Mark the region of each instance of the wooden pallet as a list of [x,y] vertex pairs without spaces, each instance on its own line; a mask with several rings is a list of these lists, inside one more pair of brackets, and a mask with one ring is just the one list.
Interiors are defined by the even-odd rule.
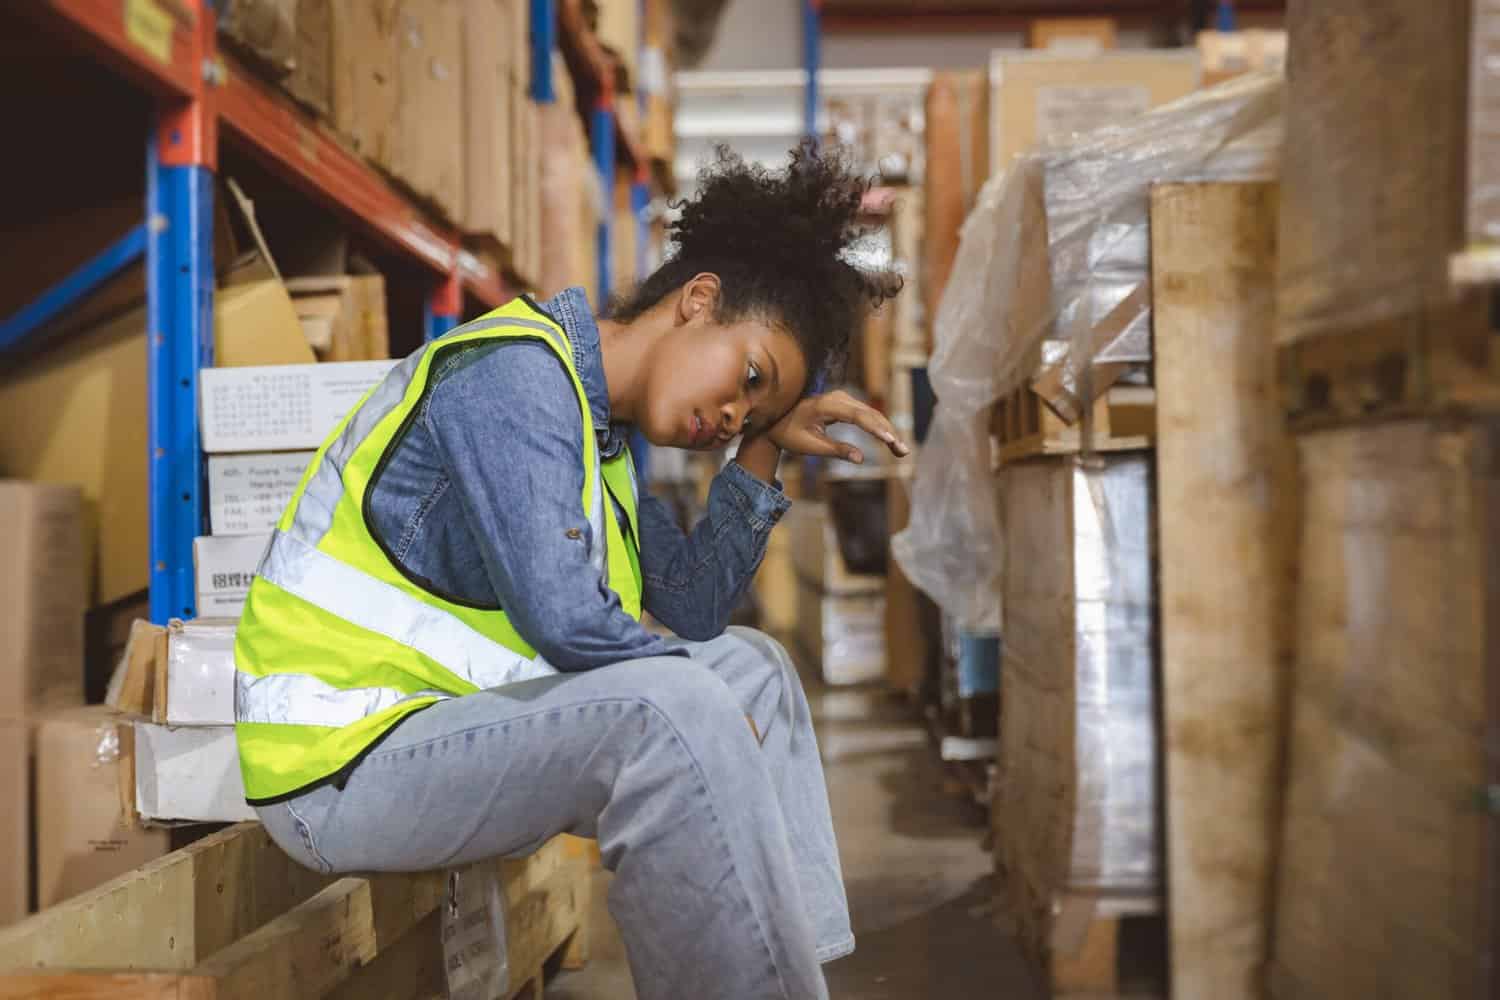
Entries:
[[[1,931],[0,999],[67,997],[71,1000],[281,1000],[285,998],[424,998],[444,995],[440,906],[447,890],[445,873],[359,877],[322,876],[299,866],[274,845],[258,823],[240,823]],[[500,862],[506,894],[511,997],[540,998],[544,968],[554,960],[571,969],[587,961],[591,870],[574,838],[559,837],[525,860]]]
[[1093,405],[1092,423],[1086,438],[1083,420],[1069,424],[1049,408],[1030,387],[1017,387],[996,403],[991,412],[990,432],[998,443],[998,460],[1003,464],[1035,457],[1077,454],[1083,451],[1086,442],[1092,451],[1116,451],[1145,449],[1151,446],[1155,430],[1155,390],[1150,386],[1112,385]]
[[1017,935],[1023,951],[1043,981],[1048,996],[1056,1000],[1165,996],[1165,921],[1156,897],[1069,892],[1052,894],[1044,901],[1012,873],[1001,873],[1001,904],[1017,915]]
[[1340,332],[1279,344],[1277,354],[1283,406],[1290,428],[1299,432],[1341,425],[1430,416],[1437,417],[1500,413],[1500,352],[1494,345],[1483,294],[1470,289],[1453,302]]

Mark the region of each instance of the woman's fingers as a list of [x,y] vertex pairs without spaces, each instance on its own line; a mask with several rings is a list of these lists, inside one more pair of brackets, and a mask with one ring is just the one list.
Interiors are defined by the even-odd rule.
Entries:
[[893,427],[884,415],[877,410],[843,393],[839,393],[829,400],[828,412],[835,420],[857,426],[886,444],[892,453],[900,457],[909,453],[909,447],[897,437]]
[[789,449],[801,454],[822,457],[835,457],[857,464],[862,464],[864,459],[862,451],[855,445],[839,441],[815,431],[805,431],[798,434],[786,443]]

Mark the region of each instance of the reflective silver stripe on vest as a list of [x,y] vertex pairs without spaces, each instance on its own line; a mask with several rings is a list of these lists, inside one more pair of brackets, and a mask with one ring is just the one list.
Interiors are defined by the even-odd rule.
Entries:
[[[424,346],[393,368],[349,421],[338,438],[330,445],[308,483],[299,502],[291,531],[310,545],[316,545],[330,529],[335,510],[343,494],[343,471],[348,461],[381,421],[402,404],[414,376],[427,352],[443,343],[439,341]],[[478,319],[448,335],[452,336],[508,327],[519,327],[539,332],[568,357],[572,357],[570,346],[544,323],[520,318]]]
[[425,697],[449,698],[448,693],[432,690],[409,695],[395,689],[378,687],[339,689],[315,677],[301,674],[275,674],[259,677],[236,673],[235,716],[238,722],[342,727],[408,700]]
[[348,622],[416,650],[478,688],[485,689],[557,672],[543,660],[525,657],[488,638],[448,612],[419,600],[393,585],[380,581],[287,533],[277,533],[258,575],[280,588]]

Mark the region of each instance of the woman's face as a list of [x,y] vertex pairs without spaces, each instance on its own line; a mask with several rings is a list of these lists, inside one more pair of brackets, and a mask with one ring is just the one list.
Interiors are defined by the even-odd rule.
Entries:
[[800,347],[790,334],[759,319],[720,324],[711,320],[711,309],[703,309],[673,328],[655,344],[647,361],[644,410],[637,415],[637,426],[653,445],[702,450],[718,449],[743,430],[762,430],[786,414],[801,396],[808,372]]

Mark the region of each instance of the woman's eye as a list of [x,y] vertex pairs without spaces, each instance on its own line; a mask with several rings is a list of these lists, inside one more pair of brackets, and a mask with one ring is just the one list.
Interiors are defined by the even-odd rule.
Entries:
[[759,385],[761,379],[761,375],[757,367],[753,363],[748,366],[746,380],[747,387],[754,388]]

